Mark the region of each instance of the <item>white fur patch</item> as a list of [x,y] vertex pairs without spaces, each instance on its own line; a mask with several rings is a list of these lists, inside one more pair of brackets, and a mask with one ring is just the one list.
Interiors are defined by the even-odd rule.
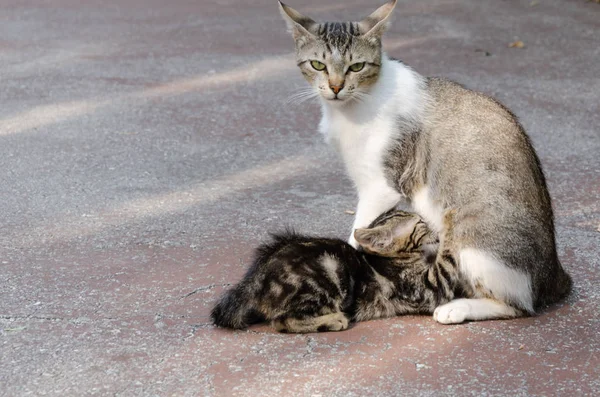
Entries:
[[412,198],[411,203],[414,211],[418,213],[423,218],[424,218],[430,228],[440,233],[443,228],[443,210],[441,206],[434,201],[430,193],[429,187],[425,186],[416,192]]
[[329,278],[333,281],[336,286],[339,286],[340,282],[337,272],[338,266],[339,266],[338,261],[336,258],[328,254],[324,254],[321,258],[320,262],[327,274]]
[[443,324],[456,324],[461,323],[467,320],[483,320],[490,319],[511,318],[519,315],[518,311],[511,307],[501,302],[490,299],[466,299],[456,299],[446,304],[440,306],[435,309],[433,316],[434,320]]
[[461,271],[467,279],[471,281],[472,285],[479,284],[490,292],[494,298],[500,300],[517,302],[525,309],[530,312],[533,312],[533,303],[531,285],[530,279],[528,275],[520,271],[510,268],[484,251],[470,248],[466,248],[461,250],[459,254],[459,263]]

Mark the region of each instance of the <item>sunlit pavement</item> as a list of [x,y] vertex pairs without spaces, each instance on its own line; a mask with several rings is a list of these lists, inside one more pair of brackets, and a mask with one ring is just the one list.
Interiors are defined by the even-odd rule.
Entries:
[[[442,75],[496,96],[518,114],[538,150],[554,201],[560,257],[576,282],[569,300],[532,318],[448,326],[436,324],[429,316],[397,318],[358,324],[344,333],[280,335],[261,325],[238,333],[211,327],[207,314],[220,293],[242,275],[254,248],[269,232],[289,225],[314,234],[347,237],[356,199],[339,160],[317,132],[318,105],[285,103],[297,89],[306,87],[295,66],[290,39],[274,0],[238,1],[32,1],[0,0],[0,395],[238,396],[533,395],[591,396],[600,394],[600,90],[599,58],[600,5],[585,1],[402,1],[397,8],[395,21],[386,39],[387,50],[425,75]],[[289,1],[292,6],[318,19],[351,19],[367,15],[379,1]],[[523,49],[508,45],[522,40]]]

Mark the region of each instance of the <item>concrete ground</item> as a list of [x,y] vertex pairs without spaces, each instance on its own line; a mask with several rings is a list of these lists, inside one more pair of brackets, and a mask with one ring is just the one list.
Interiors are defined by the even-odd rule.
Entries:
[[[347,237],[356,200],[339,160],[316,131],[318,108],[315,104],[286,106],[287,98],[304,83],[294,64],[292,45],[274,0],[180,0],[44,1],[0,0],[0,395],[239,396],[535,395],[592,396],[600,394],[600,66],[600,5],[583,0],[495,1],[401,1],[385,44],[388,51],[427,75],[443,75],[496,96],[518,114],[533,140],[545,169],[556,212],[558,249],[564,265],[574,277],[575,289],[568,301],[533,318],[443,326],[424,315],[360,323],[344,333],[280,335],[261,325],[239,333],[212,327],[207,314],[220,293],[243,274],[254,247],[272,231],[290,225],[315,234]],[[318,19],[356,19],[372,11],[381,1],[290,0],[291,5]],[[509,48],[509,43],[521,40],[525,48]]]

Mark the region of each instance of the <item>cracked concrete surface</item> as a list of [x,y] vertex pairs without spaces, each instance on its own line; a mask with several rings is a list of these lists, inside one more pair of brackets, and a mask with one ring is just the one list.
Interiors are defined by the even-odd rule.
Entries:
[[[0,395],[236,396],[277,395],[377,396],[396,395],[545,395],[592,396],[600,394],[600,231],[600,77],[598,73],[600,5],[583,0],[497,1],[401,1],[385,44],[388,52],[426,75],[442,75],[498,97],[520,117],[538,150],[554,201],[560,258],[575,280],[575,290],[567,301],[533,318],[443,326],[426,317],[413,316],[361,323],[342,333],[280,336],[262,324],[242,333],[212,328],[207,315],[219,294],[243,275],[254,247],[272,231],[293,224],[299,231],[345,237],[351,224],[355,196],[339,161],[316,131],[317,105],[284,106],[287,97],[305,84],[294,65],[291,40],[272,0],[157,1],[130,0],[99,2],[0,0],[0,176]],[[380,1],[290,1],[291,5],[321,20],[362,17]],[[525,42],[523,49],[507,47],[516,39]]]

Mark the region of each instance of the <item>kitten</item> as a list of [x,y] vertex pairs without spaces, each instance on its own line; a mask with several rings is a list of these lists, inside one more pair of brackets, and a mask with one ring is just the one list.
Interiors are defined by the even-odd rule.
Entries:
[[[387,3],[360,22],[318,23],[280,2],[280,10],[295,40],[297,64],[321,101],[322,115],[319,129],[340,153],[349,174],[356,186],[359,198],[353,230],[364,227],[380,214],[403,203],[408,203],[437,233],[444,233],[443,214],[447,208],[457,209],[453,235],[460,272],[474,291],[473,299],[458,299],[438,308],[433,317],[439,322],[447,323],[531,315],[542,306],[556,302],[569,293],[572,281],[559,262],[556,251],[552,206],[539,160],[525,132],[515,116],[496,100],[443,79],[423,77],[401,62],[390,59],[382,50],[381,38],[396,4],[395,0]],[[357,248],[357,242],[352,234],[349,243]]]
[[[273,236],[273,241],[258,247],[255,261],[241,282],[223,296],[211,313],[215,325],[237,329],[244,328],[254,321],[269,320],[277,331],[300,333],[345,330],[351,320],[360,321],[411,313],[431,313],[440,304],[448,302],[456,296],[468,296],[469,292],[462,289],[450,248],[453,242],[445,240],[446,250],[430,260],[425,247],[436,244],[436,237],[418,215],[394,210],[379,216],[368,229],[356,229],[355,236],[366,251],[362,253],[340,239],[312,238],[289,232]],[[445,220],[450,231],[453,213],[448,211]]]

